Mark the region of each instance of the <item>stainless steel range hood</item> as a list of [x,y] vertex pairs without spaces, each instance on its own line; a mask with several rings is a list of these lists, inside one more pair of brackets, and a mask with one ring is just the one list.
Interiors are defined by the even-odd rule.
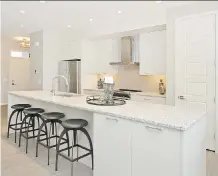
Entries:
[[130,36],[124,36],[126,37],[121,37],[120,46],[121,44],[120,48],[120,52],[121,60],[120,62],[110,62],[110,65],[139,65],[139,62],[136,61],[136,52],[135,52],[136,50],[134,37]]

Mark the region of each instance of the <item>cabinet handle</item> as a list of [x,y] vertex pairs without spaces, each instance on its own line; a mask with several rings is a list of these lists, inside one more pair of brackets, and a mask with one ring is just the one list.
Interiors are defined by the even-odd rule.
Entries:
[[107,117],[105,118],[108,120],[112,120],[117,122],[118,120],[118,119]]
[[159,130],[157,131],[162,131],[162,128],[154,127],[146,125],[145,124],[145,128],[150,129]]

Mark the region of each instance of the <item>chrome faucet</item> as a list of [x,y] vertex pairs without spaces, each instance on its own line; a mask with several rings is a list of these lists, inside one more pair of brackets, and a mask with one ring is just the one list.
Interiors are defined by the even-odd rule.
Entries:
[[55,90],[56,92],[55,87],[55,80],[59,78],[63,78],[65,80],[65,84],[66,92],[70,91],[69,90],[69,83],[66,77],[62,75],[58,75],[54,77],[52,81],[52,91],[51,91],[53,96],[55,96]]

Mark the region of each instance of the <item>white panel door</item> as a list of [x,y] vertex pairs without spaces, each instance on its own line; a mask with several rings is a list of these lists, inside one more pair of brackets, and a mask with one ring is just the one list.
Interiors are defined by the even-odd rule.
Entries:
[[202,112],[206,111],[208,113],[207,118],[207,148],[211,150],[215,150],[215,141],[214,137],[215,133],[215,100],[214,102],[215,94],[215,57],[216,59],[215,50],[215,14],[209,14],[205,15],[199,15],[180,19],[176,21],[176,55],[175,59],[176,65],[176,96],[175,98],[176,106],[180,106],[194,111],[198,111]]
[[11,58],[10,61],[9,78],[9,91],[23,91],[30,90],[30,59],[18,58]]

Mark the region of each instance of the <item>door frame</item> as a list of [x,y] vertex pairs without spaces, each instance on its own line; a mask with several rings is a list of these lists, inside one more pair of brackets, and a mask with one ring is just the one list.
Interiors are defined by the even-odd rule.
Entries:
[[[215,124],[216,122],[215,129],[215,152],[218,153],[218,11],[208,11],[210,12],[205,12],[189,15],[178,18],[175,21],[175,25],[177,22],[178,21],[190,18],[213,14],[215,14],[215,28],[216,26],[215,33],[215,40],[216,38],[215,47],[215,65],[216,63],[215,70],[215,82],[216,80],[215,87],[215,100],[216,98],[215,107]],[[175,34],[174,32],[175,38],[175,59],[176,57],[176,24],[175,27]],[[177,91],[175,86],[175,101],[176,103],[177,95]],[[175,68],[176,66],[176,60],[175,62]],[[176,69],[175,72],[176,74]]]

